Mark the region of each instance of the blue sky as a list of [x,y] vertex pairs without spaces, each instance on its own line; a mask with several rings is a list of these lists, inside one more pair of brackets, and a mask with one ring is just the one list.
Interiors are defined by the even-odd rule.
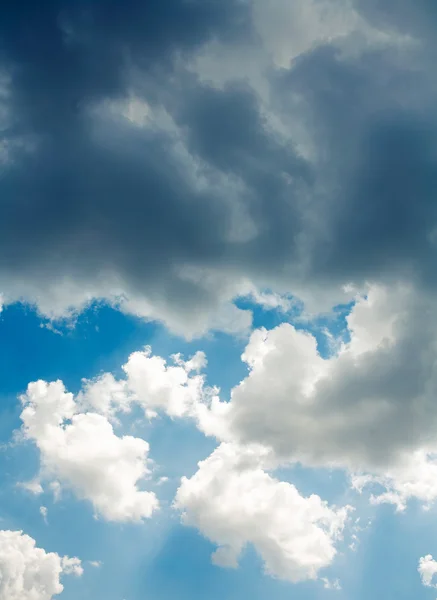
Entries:
[[437,495],[437,278],[437,112],[437,13],[432,0],[3,0],[0,15],[0,600],[103,599],[107,600],[288,599],[434,598],[437,587],[436,505]]
[[[269,597],[306,599],[311,598],[367,598],[371,595],[392,598],[431,597],[422,588],[417,571],[417,557],[433,551],[435,547],[434,523],[435,509],[426,512],[414,504],[404,513],[398,515],[391,506],[368,507],[368,501],[349,491],[345,473],[297,467],[278,471],[279,478],[293,481],[304,495],[317,493],[330,502],[337,502],[345,495],[355,504],[362,521],[371,520],[371,524],[358,534],[359,542],[354,552],[342,544],[342,553],[325,573],[341,582],[342,590],[328,590],[319,582],[288,583],[264,575],[262,563],[253,548],[248,547],[237,571],[213,566],[209,557],[215,547],[196,530],[181,525],[178,513],[169,506],[181,475],[191,476],[196,470],[196,464],[213,450],[217,443],[204,437],[192,424],[163,418],[151,427],[144,426],[139,430],[151,443],[152,457],[159,465],[159,473],[166,473],[171,479],[159,489],[164,509],[158,516],[141,524],[117,524],[95,519],[89,502],[80,502],[68,490],[57,503],[50,492],[37,497],[17,486],[17,482],[30,480],[38,469],[38,453],[30,443],[7,445],[0,454],[2,478],[0,504],[3,529],[22,529],[48,551],[81,557],[86,570],[81,578],[69,578],[62,596],[67,599],[104,597],[110,600],[131,600],[163,598],[243,598],[248,594],[257,600]],[[79,390],[83,376],[91,377],[100,371],[117,371],[131,351],[149,344],[165,357],[179,349],[188,354],[197,348],[206,349],[210,362],[208,377],[222,383],[224,392],[244,377],[246,369],[239,359],[245,342],[222,334],[190,343],[168,334],[161,325],[144,323],[105,306],[92,307],[81,315],[73,328],[60,326],[58,334],[44,327],[45,322],[30,306],[14,305],[5,309],[1,316],[0,354],[5,367],[2,380],[1,443],[9,444],[13,430],[20,427],[18,394],[24,390],[28,382],[40,378],[50,380],[60,378],[74,391]],[[287,319],[281,311],[266,310],[246,302],[244,307],[255,309],[256,326],[272,327]],[[39,511],[41,504],[48,508],[48,519],[46,524]],[[86,561],[102,561],[101,567],[93,567]],[[130,430],[134,419],[128,417],[125,427]],[[310,328],[323,338],[318,326]],[[332,321],[333,330],[340,326]]]

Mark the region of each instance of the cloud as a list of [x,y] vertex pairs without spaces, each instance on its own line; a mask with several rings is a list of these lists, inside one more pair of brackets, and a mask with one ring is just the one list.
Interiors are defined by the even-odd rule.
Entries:
[[371,488],[371,503],[391,503],[404,510],[409,500],[414,498],[429,506],[437,497],[435,481],[437,445],[433,407],[437,383],[435,338],[437,333],[432,318],[434,299],[420,294],[413,287],[370,285],[365,294],[359,294],[347,318],[347,336],[343,332],[332,355],[326,359],[320,356],[316,339],[312,333],[285,323],[271,330],[261,329],[254,331],[242,357],[249,367],[249,374],[232,390],[230,401],[220,400],[217,393],[209,402],[199,403],[193,415],[200,429],[222,441],[246,445],[257,444],[269,451],[272,459],[277,465],[299,463],[309,467],[340,468],[350,472],[354,489]]
[[342,589],[340,583],[338,579],[332,580],[327,579],[329,578],[321,578],[323,583],[324,588],[330,590],[334,590],[338,591]]
[[36,303],[44,314],[55,317],[81,308],[94,298],[103,299],[129,313],[163,321],[175,331],[188,337],[215,328],[233,332],[247,331],[252,317],[232,304],[232,299],[246,293],[248,280],[258,289],[301,296],[310,306],[328,308],[345,297],[344,284],[402,279],[429,290],[435,287],[433,272],[437,218],[433,198],[435,186],[435,102],[437,90],[433,67],[434,37],[429,34],[436,22],[424,17],[425,4],[402,1],[402,11],[384,11],[378,4],[357,1],[269,3],[234,0],[199,2],[170,1],[164,12],[158,2],[147,3],[131,0],[121,9],[112,4],[89,0],[82,6],[44,1],[38,13],[27,3],[12,3],[0,31],[0,101],[2,173],[0,189],[4,217],[0,226],[0,287],[7,303],[20,298]]
[[151,348],[144,352],[136,352],[130,355],[128,362],[123,367],[127,377],[127,385],[140,405],[144,407],[146,414],[160,409],[165,411],[169,416],[176,417],[192,415],[197,405],[203,400],[205,377],[196,373],[206,365],[206,359],[204,353],[198,351],[189,361],[185,361],[178,355],[174,356],[175,366],[167,365],[165,360],[157,356],[151,356]]
[[403,511],[407,508],[408,500],[417,499],[423,503],[425,508],[429,508],[437,498],[437,488],[436,481],[437,467],[435,451],[427,451],[420,448],[410,454],[403,456],[399,464],[378,474],[366,474],[353,477],[353,486],[361,492],[366,486],[373,490],[370,500],[374,504],[394,504],[398,511]]
[[[76,397],[66,392],[61,382],[31,384],[23,400],[23,426],[26,437],[35,441],[41,453],[42,475],[57,485],[71,487],[79,497],[89,499],[104,517],[115,520],[135,520],[150,515],[158,502],[152,493],[139,491],[137,483],[150,473],[147,464],[148,445],[141,439],[116,436],[113,429],[119,415],[138,405],[150,420],[164,413],[172,418],[192,419],[201,431],[223,442],[191,479],[183,479],[175,501],[187,524],[195,526],[219,546],[213,562],[225,566],[236,566],[244,546],[251,542],[262,556],[268,572],[292,580],[316,577],[317,572],[332,561],[335,554],[335,535],[326,532],[316,516],[308,515],[309,531],[316,529],[322,554],[308,562],[294,555],[287,542],[278,538],[276,522],[254,534],[250,497],[266,498],[265,514],[283,514],[280,504],[316,507],[314,515],[340,515],[339,509],[329,508],[318,496],[314,501],[303,498],[292,484],[277,481],[272,474],[278,465],[299,463],[308,467],[335,467],[347,470],[356,491],[371,486],[373,503],[391,502],[403,510],[412,497],[428,505],[436,499],[435,459],[437,444],[432,408],[435,395],[435,328],[429,318],[434,303],[410,285],[371,285],[359,295],[346,318],[347,328],[330,357],[321,358],[314,334],[285,323],[269,331],[262,329],[254,331],[242,357],[248,366],[248,375],[232,389],[229,403],[220,398],[220,389],[208,387],[202,371],[208,363],[202,351],[185,360],[179,353],[167,360],[152,354],[151,347],[131,354],[122,369],[126,376],[117,380],[110,372],[85,382]],[[264,533],[274,540],[272,548],[263,537]],[[126,438],[136,451],[125,450]],[[93,439],[101,440],[98,450],[93,445]]]
[[116,380],[111,373],[105,373],[94,380],[84,381],[84,386],[77,399],[78,403],[102,414],[112,416],[121,411],[129,411],[133,402],[140,404],[148,418],[155,418],[160,411],[171,417],[179,417],[196,416],[198,408],[215,391],[205,386],[205,376],[199,372],[208,364],[204,352],[197,352],[187,361],[179,353],[171,357],[173,364],[167,362],[164,358],[152,354],[152,347],[147,347],[142,351],[132,352],[122,369],[126,375],[125,379]]
[[419,563],[418,569],[423,585],[427,587],[437,587],[437,585],[433,584],[433,578],[437,571],[437,562],[433,559],[432,555],[427,555],[420,558]]
[[258,291],[254,286],[249,286],[249,291],[242,297],[261,307],[266,311],[271,310],[277,310],[285,314],[290,313],[293,309],[297,311],[300,307],[298,301],[289,295],[276,293],[269,291]]
[[100,561],[90,561],[89,564],[95,568],[99,568],[101,567],[103,563]]
[[436,447],[432,407],[437,381],[435,369],[435,329],[428,319],[432,306],[408,287],[385,288],[371,285],[366,296],[360,296],[347,319],[350,341],[344,342],[337,353],[325,360],[319,355],[315,336],[288,324],[283,324],[269,331],[261,328],[253,333],[242,357],[249,367],[249,375],[231,391],[231,402],[213,406],[210,417],[213,421],[215,409],[222,433],[217,435],[241,443],[258,443],[272,449],[280,461],[298,461],[310,466],[335,466],[356,471],[382,471],[408,464],[410,453],[422,449],[430,454]]
[[271,575],[294,582],[317,578],[319,570],[330,565],[336,554],[335,542],[340,539],[348,514],[348,507],[338,508],[330,507],[315,494],[307,498],[300,495],[293,484],[278,481],[262,469],[263,457],[259,449],[239,448],[229,444],[222,444],[206,460],[199,462],[199,471],[190,479],[183,477],[173,505],[183,513],[183,522],[187,525],[196,527],[219,547],[213,555],[213,563],[225,567],[236,567],[241,554],[247,544],[252,544],[263,559],[266,571]]
[[316,46],[325,44],[334,40],[339,41],[352,33],[366,29],[366,24],[364,20],[354,8],[352,2],[341,0],[335,2],[298,0],[292,3],[282,0],[272,0],[267,4],[261,0],[255,0],[253,13],[255,21],[255,26],[261,37],[265,50],[271,55],[275,66],[287,69],[295,58],[306,53]]
[[[139,405],[149,419],[164,413],[172,418],[191,418],[204,434],[242,446],[255,444],[269,451],[273,465],[300,463],[308,467],[337,467],[350,472],[354,489],[371,488],[373,503],[391,502],[402,511],[412,497],[428,505],[437,498],[437,488],[434,484],[437,443],[432,407],[437,383],[435,338],[437,333],[430,317],[434,301],[409,285],[384,286],[372,283],[365,293],[359,293],[346,321],[347,333],[342,332],[331,356],[322,359],[314,334],[286,323],[269,331],[264,329],[254,331],[242,357],[249,369],[248,375],[232,389],[229,403],[220,397],[220,389],[208,387],[201,371],[206,367],[206,356],[199,351],[189,361],[176,354],[170,362],[152,354],[150,348],[132,353],[123,368],[126,377],[118,379],[107,373],[87,382],[75,400],[64,394],[62,402],[74,402],[64,410],[70,414],[76,404],[80,407],[77,424],[91,412],[109,427],[108,419],[116,424],[117,413],[129,411],[134,404]],[[60,417],[50,408],[50,418]]]
[[41,505],[39,511],[45,523],[48,524],[48,511],[47,507]]
[[[152,476],[149,457],[149,445],[145,440],[127,435],[119,436],[114,430],[121,414],[130,412],[134,404],[140,406],[149,420],[165,414],[172,418],[189,418],[197,420],[202,415],[204,426],[208,425],[210,404],[218,402],[217,389],[208,387],[201,371],[207,364],[205,354],[199,351],[186,360],[179,354],[173,355],[169,362],[159,356],[153,355],[150,346],[143,350],[132,353],[123,367],[125,378],[117,379],[110,373],[105,373],[92,380],[83,380],[83,387],[76,396],[66,391],[62,381],[45,382],[41,380],[29,383],[26,393],[20,397],[23,408],[21,415],[23,438],[34,442],[40,453],[41,472],[37,477],[20,485],[36,495],[44,491],[43,485],[47,480],[57,499],[63,488],[71,489],[80,498],[90,501],[98,514],[111,521],[137,521],[150,517],[159,506],[155,493],[141,489],[144,481]],[[42,517],[47,518],[46,508],[41,507]],[[163,483],[168,479],[162,476],[158,483]]]
[[150,472],[148,461],[149,444],[145,441],[131,436],[118,437],[114,432],[113,427],[105,416],[92,412],[80,412],[72,394],[68,393],[60,381],[50,383],[39,381],[30,384],[21,399],[23,406],[22,416],[24,437],[35,443],[39,450],[42,470],[41,477],[57,485],[57,493],[64,486],[73,490],[78,497],[91,502],[98,514],[111,521],[139,521],[150,516],[158,507],[158,500],[153,492],[144,491],[138,486]]
[[70,574],[81,576],[83,572],[80,560],[76,558],[62,557],[55,553],[46,551],[36,546],[36,541],[21,531],[8,531],[2,530],[0,534],[0,600],[51,600],[54,596],[62,593],[63,587],[60,581],[61,576]]
[[[175,67],[175,63],[211,37],[230,38],[245,31],[245,10],[242,2],[210,0],[206,5],[175,0],[163,11],[158,2],[145,4],[132,0],[122,9],[99,2],[88,2],[86,8],[45,2],[38,13],[27,5],[11,5],[1,31],[2,70],[6,73],[4,85],[5,123],[2,131],[9,158],[4,169],[4,207],[10,217],[8,227],[1,230],[2,248],[15,264],[17,278],[8,268],[0,273],[0,283],[8,300],[21,297],[37,303],[43,312],[57,317],[73,306],[80,307],[92,298],[104,297],[113,303],[122,295],[128,310],[150,317],[164,319],[183,332],[207,327],[210,319],[199,309],[213,301],[225,322],[219,325],[228,328],[240,314],[236,308],[213,300],[220,287],[209,290],[185,278],[181,271],[186,264],[201,266],[200,257],[219,253],[227,226],[227,211],[217,193],[220,185],[202,185],[203,174],[196,175],[195,161],[185,152],[179,131],[170,132],[154,120],[167,93],[164,84]],[[104,107],[125,102],[138,85],[135,71],[148,90],[141,91],[139,101],[150,92],[151,127],[143,127],[121,108],[118,115]],[[4,238],[13,227],[23,235],[18,248],[12,249],[12,238]],[[35,25],[24,43],[19,42],[30,18]],[[21,209],[6,198],[22,198]],[[242,314],[243,326],[247,326],[247,318]],[[38,247],[41,252],[31,260]]]
[[[299,462],[310,467],[336,466],[348,471],[357,490],[369,485],[374,503],[391,502],[402,510],[413,497],[428,505],[436,499],[436,330],[435,323],[437,226],[436,22],[432,0],[364,0],[272,1],[210,0],[204,2],[127,0],[123,6],[96,0],[29,3],[9,0],[0,27],[0,306],[19,299],[33,303],[50,319],[72,315],[97,298],[127,313],[161,321],[178,334],[192,337],[217,328],[236,335],[252,327],[252,314],[233,305],[234,298],[248,297],[264,306],[290,310],[290,298],[300,298],[310,313],[328,310],[359,295],[347,320],[348,330],[328,359],[320,357],[315,336],[289,324],[253,332],[242,358],[250,370],[226,403],[200,373],[206,358],[163,360],[146,349],[131,355],[119,380],[109,373],[85,383],[78,397],[67,393],[61,382],[31,384],[23,398],[23,434],[40,449],[41,474],[27,486],[39,493],[47,481],[57,496],[65,487],[92,503],[97,513],[115,522],[149,517],[159,504],[154,494],[141,488],[150,473],[146,441],[116,434],[117,416],[139,403],[147,417],[190,418],[222,444],[179,489],[176,502],[187,520],[218,545],[215,563],[234,567],[245,544],[253,543],[270,573],[292,580],[312,578],[332,561],[346,513],[326,505],[318,497],[303,498],[292,484],[278,481],[270,474],[274,465]],[[295,518],[286,519],[285,536],[276,514],[301,513],[304,530],[295,530]],[[424,581],[432,581],[434,560],[425,556],[419,566]],[[260,531],[250,502],[261,495]],[[268,453],[269,465],[251,454],[253,446]]]

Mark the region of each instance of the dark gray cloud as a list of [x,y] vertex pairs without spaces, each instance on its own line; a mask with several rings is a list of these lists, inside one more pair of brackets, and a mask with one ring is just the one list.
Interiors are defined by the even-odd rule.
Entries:
[[[0,59],[4,73],[1,117],[2,143],[0,189],[0,284],[6,296],[24,295],[47,309],[51,303],[63,305],[95,295],[108,296],[115,290],[136,299],[136,311],[194,328],[241,289],[241,280],[303,292],[307,288],[333,290],[348,282],[413,276],[426,284],[433,279],[436,175],[436,79],[433,72],[432,6],[404,1],[392,12],[389,2],[355,3],[370,27],[384,28],[384,36],[357,46],[358,32],[327,42],[316,40],[285,69],[259,67],[267,93],[262,93],[244,72],[220,88],[197,75],[193,59],[208,52],[210,42],[235,50],[235,61],[242,45],[253,49],[254,61],[263,50],[248,0],[98,2],[89,0],[73,3],[49,0],[42,2],[8,2],[2,4],[0,24]],[[145,125],[122,117],[132,97],[147,104],[151,114]],[[295,131],[304,129],[311,150],[305,152]],[[415,44],[395,37],[401,32],[418,38]]]
[[414,35],[421,38],[430,36],[432,42],[435,35],[435,28],[437,21],[437,8],[435,4],[432,0],[354,0],[359,11],[368,19],[372,22],[383,28],[396,29],[407,35]]
[[314,276],[330,280],[363,282],[367,279],[401,277],[414,274],[423,279],[429,275],[428,269],[435,257],[436,248],[432,241],[437,216],[435,200],[437,169],[436,113],[429,100],[435,97],[435,81],[428,81],[411,66],[399,63],[401,58],[390,51],[365,52],[358,58],[347,60],[333,47],[324,47],[306,55],[295,68],[282,77],[278,86],[283,105],[291,95],[297,94],[306,100],[304,115],[316,144],[317,183],[314,187],[319,228],[309,232],[311,264]]

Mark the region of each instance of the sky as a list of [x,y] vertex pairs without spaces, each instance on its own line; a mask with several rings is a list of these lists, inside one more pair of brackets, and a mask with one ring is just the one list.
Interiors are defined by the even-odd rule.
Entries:
[[0,6],[0,600],[243,600],[302,600],[435,599],[437,595],[437,280],[435,267],[437,256],[437,8],[432,0],[6,0]]

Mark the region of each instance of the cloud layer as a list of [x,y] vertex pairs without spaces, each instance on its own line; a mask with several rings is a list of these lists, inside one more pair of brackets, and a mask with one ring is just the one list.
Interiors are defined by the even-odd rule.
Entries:
[[432,58],[435,48],[426,3],[402,2],[402,10],[389,11],[386,2],[285,2],[281,0],[243,2],[239,0],[192,2],[173,0],[164,13],[159,4],[131,0],[121,9],[114,4],[89,0],[75,4],[45,0],[38,11],[26,0],[10,4],[0,30],[1,171],[0,284],[7,302],[20,297],[37,302],[44,313],[58,316],[95,298],[105,298],[129,312],[163,320],[173,329],[188,336],[214,327],[236,332],[247,328],[251,320],[229,302],[254,284],[300,295],[312,306],[328,307],[344,297],[341,287],[351,282],[360,286],[367,280],[407,280],[423,288],[434,289],[435,230],[437,225],[434,198],[436,172],[435,115],[436,84]]

